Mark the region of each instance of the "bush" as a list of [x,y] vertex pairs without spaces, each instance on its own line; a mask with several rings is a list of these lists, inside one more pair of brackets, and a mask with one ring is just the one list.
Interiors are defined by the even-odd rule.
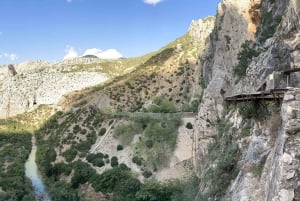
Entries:
[[106,133],[106,128],[101,128],[99,132],[99,135],[102,136]]
[[247,126],[246,126],[244,127],[243,127],[241,131],[241,135],[244,137],[252,135],[251,134],[251,127]]
[[214,166],[209,168],[205,173],[204,179],[203,181],[212,185],[209,190],[204,196],[210,197],[217,200],[225,194],[226,190],[230,184],[231,180],[237,176],[238,171],[237,167],[237,163],[239,159],[239,150],[238,146],[232,138],[231,127],[232,129],[232,124],[228,122],[224,119],[221,119],[218,125],[218,133],[216,137],[214,142],[209,145],[208,152],[208,158],[211,162],[215,164]]
[[81,199],[77,191],[70,186],[70,184],[63,181],[58,181],[60,182],[55,182],[53,186],[51,187],[50,192],[52,200],[59,201],[64,201],[69,200],[76,201],[80,201]]
[[174,104],[170,101],[169,101],[167,97],[163,97],[159,96],[161,97],[155,97],[153,101],[154,105],[150,105],[146,110],[149,112],[158,113],[173,113],[177,111],[177,110]]
[[96,175],[96,171],[88,164],[81,161],[76,161],[74,164],[74,174],[71,180],[71,184],[73,188],[78,188],[79,184],[83,184],[87,182],[93,177]]
[[119,151],[123,150],[123,146],[119,144],[118,146],[117,144],[117,151]]
[[135,163],[140,166],[141,164],[142,166],[142,161],[143,159],[141,157],[135,156],[132,158],[132,162]]
[[196,98],[198,99],[194,99],[191,103],[186,104],[182,106],[182,111],[187,112],[192,112],[196,113],[198,110],[199,105],[200,103],[200,99]]
[[261,119],[265,118],[268,113],[268,110],[261,105],[260,105],[257,103],[252,101],[250,102],[244,103],[240,103],[238,106],[240,115],[245,119],[250,119],[252,118],[257,119]]
[[140,124],[132,123],[128,123],[130,124],[119,124],[114,130],[114,137],[118,138],[120,140],[121,144],[125,145],[129,145],[132,141],[134,137],[134,135],[138,134],[142,132],[142,128]]
[[102,153],[99,153],[95,154],[90,154],[86,157],[87,161],[91,163],[95,166],[101,167],[105,165],[104,160],[103,162],[104,155]]
[[193,129],[193,125],[189,122],[186,124],[186,128],[189,129]]
[[153,147],[153,141],[151,140],[146,140],[145,143],[146,147],[149,148],[149,149]]
[[58,176],[62,174],[64,174],[68,176],[71,172],[72,171],[72,167],[69,165],[65,163],[61,162],[59,163],[54,164],[53,169],[53,175]]
[[102,160],[104,159],[96,158],[95,161],[94,159],[92,164],[95,166],[100,167],[101,167],[105,165],[104,161]]
[[129,180],[124,181],[123,185],[118,185],[115,189],[113,195],[113,201],[132,201],[136,200],[135,198],[135,194],[139,191],[142,184],[141,183],[138,179],[132,178],[127,179]]
[[111,167],[115,167],[118,166],[118,158],[115,156],[112,157],[110,163],[111,161]]
[[72,162],[75,158],[77,154],[77,150],[73,147],[71,147],[71,148],[62,153],[62,155],[66,160],[68,162]]
[[104,172],[100,175],[96,175],[95,177],[91,179],[92,186],[96,191],[100,191],[104,193],[110,193],[114,191],[118,186],[123,185],[123,183],[127,180],[131,178],[131,175],[128,169],[123,169],[119,167],[113,167],[113,168]]
[[152,176],[152,172],[147,170],[143,172],[142,175],[146,178],[148,178]]
[[237,81],[246,76],[246,71],[251,62],[253,57],[257,57],[260,53],[260,51],[255,50],[252,46],[251,48],[251,43],[250,41],[246,41],[245,43],[241,45],[241,49],[242,49],[238,54],[237,60],[238,58],[238,64],[234,67],[233,71],[234,75],[238,78]]

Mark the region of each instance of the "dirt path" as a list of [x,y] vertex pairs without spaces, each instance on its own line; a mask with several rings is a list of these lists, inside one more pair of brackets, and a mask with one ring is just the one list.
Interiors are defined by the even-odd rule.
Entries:
[[112,128],[115,123],[115,119],[113,122],[107,130],[105,134],[106,135],[104,135],[100,137],[98,137],[96,142],[92,147],[89,152],[90,153],[95,153],[96,151],[101,145],[105,139],[109,134]]

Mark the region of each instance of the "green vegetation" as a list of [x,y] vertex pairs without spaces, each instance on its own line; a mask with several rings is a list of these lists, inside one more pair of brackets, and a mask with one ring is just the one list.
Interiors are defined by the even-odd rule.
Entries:
[[282,16],[278,15],[276,16],[272,11],[268,11],[264,8],[262,8],[262,12],[260,27],[259,26],[260,30],[256,33],[260,34],[259,41],[262,43],[264,43],[267,39],[272,37],[276,31],[276,30],[278,26],[281,22],[282,18]]
[[102,136],[106,133],[106,128],[101,128],[99,132],[99,135]]
[[50,186],[50,192],[52,200],[59,201],[65,201],[69,200],[76,201],[83,201],[82,197],[79,194],[76,189],[72,188],[70,183],[68,183],[64,181],[57,181]]
[[186,128],[189,129],[193,129],[193,125],[189,122],[186,124]]
[[96,172],[90,165],[79,160],[80,161],[77,161],[73,164],[74,174],[71,180],[71,186],[74,188],[78,188],[79,185],[88,182],[96,173]]
[[29,132],[31,133],[35,131],[41,127],[46,120],[54,111],[54,109],[49,106],[45,105],[40,105],[39,107],[31,112],[24,113],[16,116],[17,117],[13,117],[5,119],[0,119],[0,124],[1,132],[6,133],[20,133]]
[[260,104],[256,102],[250,101],[252,102],[240,103],[238,104],[239,112],[243,119],[252,119],[250,118],[261,120],[259,119],[264,119],[268,113],[268,109],[263,106]]
[[146,170],[141,174],[146,178],[148,178],[152,176],[152,172],[148,170]]
[[114,130],[114,137],[118,138],[120,140],[121,144],[126,146],[130,144],[132,141],[134,137],[134,135],[139,134],[142,132],[142,128],[140,124],[134,122],[132,123],[127,123],[129,124],[122,123],[117,126]]
[[119,165],[118,160],[119,159],[115,156],[113,156],[110,161],[111,163],[111,167],[117,167]]
[[246,126],[242,128],[241,132],[241,136],[246,137],[246,136],[250,136],[251,134],[251,127],[250,126]]
[[262,164],[254,164],[252,167],[252,171],[256,177],[261,177],[263,171],[264,165]]
[[120,145],[117,145],[117,151],[120,151],[124,149],[122,145],[118,144]]
[[129,169],[128,168],[114,167],[111,169],[106,171],[100,175],[97,175],[92,178],[91,179],[92,186],[96,191],[100,191],[106,193],[110,193],[114,191],[118,186],[123,185],[123,183],[127,180],[131,178],[131,173]]
[[211,186],[208,192],[202,195],[202,200],[207,200],[208,197],[219,200],[224,194],[232,179],[236,177],[238,172],[237,165],[240,155],[238,146],[235,142],[232,132],[232,124],[225,120],[226,119],[221,119],[218,124],[218,133],[216,137],[214,142],[210,144],[207,158],[210,164],[216,164],[213,166],[208,168],[206,172],[204,177],[204,181]]
[[163,63],[172,56],[173,56],[174,52],[175,49],[173,48],[164,48],[166,49],[162,49],[159,53],[154,55],[143,64],[142,67],[146,66],[150,66],[157,65],[157,66],[165,64]]
[[[152,116],[145,114],[131,117],[131,123],[126,125],[120,124],[115,130],[114,136],[120,140],[124,145],[124,139],[128,140],[127,143],[132,141],[133,137],[137,134],[141,134],[140,140],[136,145],[136,156],[139,158],[143,158],[145,162],[145,165],[149,166],[155,169],[158,167],[164,166],[168,161],[170,156],[173,152],[175,147],[177,135],[177,130],[181,122],[179,116],[175,114],[161,114]],[[140,163],[136,161],[137,164],[141,164]],[[137,159],[136,157],[133,158]]]
[[241,79],[246,76],[246,71],[251,62],[253,57],[257,57],[260,53],[260,51],[256,50],[252,47],[250,46],[252,45],[250,41],[246,41],[245,43],[241,45],[242,50],[238,53],[238,58],[237,56],[238,62],[238,64],[234,67],[233,72],[234,74],[237,78],[237,82]]
[[100,191],[108,194],[112,192],[112,201],[155,201],[153,200],[162,201],[193,201],[196,196],[198,190],[197,185],[199,180],[195,177],[190,178],[188,181],[184,182],[174,181],[166,183],[160,183],[154,180],[147,180],[143,185],[138,179],[134,179],[129,169],[125,166],[119,166],[106,171],[102,175],[97,175],[91,179],[92,186],[96,191]]
[[72,162],[75,158],[78,152],[77,151],[74,147],[71,147],[71,148],[62,153],[62,155],[66,160],[68,162]]
[[25,175],[25,168],[24,164],[29,155],[31,148],[31,135],[28,133],[15,133],[0,132],[0,137],[0,188],[3,190],[0,193],[0,200],[23,201],[31,201],[35,200],[33,189],[30,181]]
[[170,101],[169,101],[167,97],[166,97],[158,96],[160,97],[155,97],[153,101],[153,105],[148,106],[148,108],[146,108],[147,112],[160,113],[173,113],[177,111],[176,106]]
[[91,163],[95,166],[100,167],[104,166],[105,164],[103,158],[104,160],[104,155],[102,153],[98,153],[96,154],[91,154],[87,155],[86,160],[87,158],[87,161]]
[[135,155],[132,159],[132,162],[140,166],[142,165],[143,158],[136,156]]
[[182,106],[182,111],[187,112],[192,112],[196,113],[198,110],[198,109],[200,102],[201,99],[199,98],[195,99],[193,101]]

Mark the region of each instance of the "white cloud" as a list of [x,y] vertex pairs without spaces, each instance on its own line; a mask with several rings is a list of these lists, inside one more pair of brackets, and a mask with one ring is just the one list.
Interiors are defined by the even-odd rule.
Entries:
[[164,0],[144,0],[144,3],[148,4],[155,5],[163,1]]
[[103,51],[99,49],[95,48],[93,48],[85,50],[84,54],[82,55],[84,56],[89,55],[93,55],[103,59],[117,59],[123,57],[123,55],[115,49],[110,49]]
[[79,56],[78,55],[78,54],[75,48],[75,47],[70,46],[68,45],[65,50],[65,54],[66,53],[63,59],[63,60],[72,59]]
[[65,0],[69,3],[71,3],[73,1],[71,0]]
[[4,32],[0,32],[0,37],[3,33]]
[[12,61],[14,61],[18,59],[17,55],[14,53],[3,53],[5,54],[0,54],[0,58],[8,59]]

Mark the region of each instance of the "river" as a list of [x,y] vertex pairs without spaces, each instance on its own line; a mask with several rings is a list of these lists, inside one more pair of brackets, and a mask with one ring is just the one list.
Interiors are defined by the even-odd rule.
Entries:
[[26,177],[28,177],[31,181],[34,189],[35,195],[37,201],[51,201],[50,197],[42,180],[42,178],[38,170],[37,165],[35,160],[36,158],[36,153],[37,147],[35,143],[35,139],[33,136],[32,141],[32,149],[28,159],[27,160],[25,164],[25,169]]

